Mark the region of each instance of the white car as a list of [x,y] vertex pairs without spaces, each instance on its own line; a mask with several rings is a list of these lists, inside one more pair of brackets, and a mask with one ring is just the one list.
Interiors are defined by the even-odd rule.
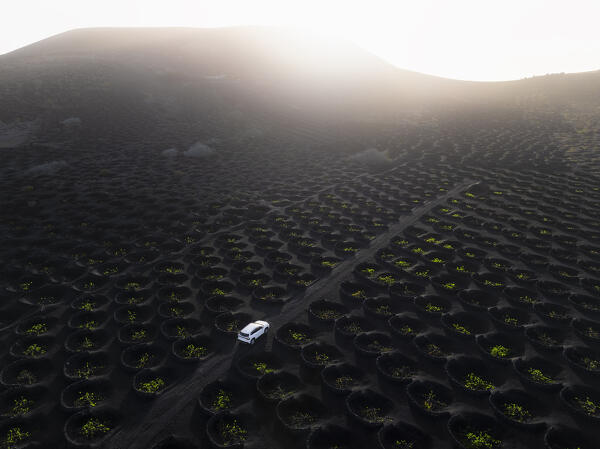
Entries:
[[268,322],[264,321],[257,320],[245,326],[238,334],[238,340],[247,343],[254,344],[256,340],[262,335],[267,333],[270,326]]

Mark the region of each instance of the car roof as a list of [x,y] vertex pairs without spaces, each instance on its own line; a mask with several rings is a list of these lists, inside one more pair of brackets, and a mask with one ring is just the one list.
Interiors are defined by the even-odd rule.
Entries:
[[269,324],[267,322],[258,320],[256,321],[248,324],[239,332],[249,333],[257,328],[262,327]]
[[255,322],[251,323],[250,323],[243,328],[240,332],[249,333],[257,328],[261,327],[260,325]]

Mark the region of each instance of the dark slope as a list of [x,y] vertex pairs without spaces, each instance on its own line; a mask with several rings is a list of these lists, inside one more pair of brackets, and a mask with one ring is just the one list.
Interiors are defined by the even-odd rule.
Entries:
[[42,62],[47,63],[55,59],[67,60],[72,58],[99,59],[167,71],[182,71],[184,76],[192,79],[224,73],[235,79],[264,83],[283,84],[307,80],[319,84],[335,83],[337,89],[344,87],[355,87],[387,89],[394,87],[404,93],[410,92],[425,95],[444,92],[451,97],[458,99],[462,96],[469,99],[474,93],[505,94],[521,94],[532,90],[552,98],[563,97],[568,94],[583,98],[596,91],[600,83],[600,71],[571,74],[557,74],[505,82],[475,82],[451,80],[400,69],[391,65],[348,41],[333,38],[325,39],[284,28],[266,27],[231,27],[227,28],[105,28],[77,29],[56,35],[0,57],[2,64]]
[[[287,30],[265,28],[177,29],[97,29],[75,30],[55,36],[4,56],[0,59],[2,68],[3,96],[18,96],[14,101],[23,102],[24,95],[15,95],[15,86],[29,94],[46,97],[60,91],[60,101],[51,107],[65,106],[68,98],[77,104],[77,96],[96,95],[101,88],[105,94],[150,97],[163,106],[169,106],[174,95],[180,94],[184,98],[196,98],[205,105],[213,100],[211,94],[218,94],[217,105],[227,101],[230,107],[239,102],[249,102],[252,109],[271,108],[288,112],[309,108],[308,117],[317,112],[344,112],[387,111],[400,107],[407,101],[432,96],[431,85],[445,81],[397,69],[353,45],[339,41],[323,43]],[[5,110],[1,118],[10,119]],[[231,93],[231,97],[219,98],[226,93]]]
[[237,27],[233,28],[151,28],[79,29],[60,34],[5,55],[7,62],[27,62],[44,60],[92,57],[150,68],[171,71],[181,71],[189,78],[201,78],[208,75],[226,74],[231,78],[259,83],[283,84],[301,81],[309,81],[319,84],[334,82],[343,86],[350,83],[359,83],[366,87],[372,86],[376,83],[407,84],[407,88],[413,89],[420,83],[428,86],[445,81],[435,77],[398,69],[351,43],[333,38],[325,40],[289,29],[260,27]]
[[57,35],[0,57],[0,121],[41,119],[42,129],[49,132],[59,128],[58,123],[68,117],[81,117],[86,134],[92,138],[109,133],[138,136],[193,133],[200,137],[251,133],[257,130],[268,132],[272,130],[345,135],[355,130],[395,124],[399,118],[436,110],[452,115],[456,111],[477,110],[494,106],[496,110],[555,110],[572,105],[594,107],[599,103],[600,72],[548,76],[509,82],[487,83],[450,80],[399,69],[351,43],[333,39],[323,41],[288,29],[260,27],[206,28],[117,28],[79,29]]
[[134,128],[153,129],[169,120],[184,121],[222,122],[244,115],[244,123],[255,121],[268,124],[310,121],[313,127],[323,120],[332,123],[337,119],[357,121],[377,120],[432,104],[471,101],[464,93],[475,84],[442,79],[398,69],[350,43],[335,40],[323,41],[287,29],[244,27],[217,29],[168,28],[162,29],[81,29],[60,34],[0,57],[0,120],[11,121],[17,118],[31,119],[42,116],[49,122],[71,116],[79,116],[98,131],[125,124]]

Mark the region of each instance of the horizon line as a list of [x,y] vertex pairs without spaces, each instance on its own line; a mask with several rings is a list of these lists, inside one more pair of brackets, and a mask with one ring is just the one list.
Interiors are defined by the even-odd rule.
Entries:
[[134,30],[165,30],[176,29],[199,30],[236,29],[247,28],[288,30],[301,31],[308,35],[315,35],[326,36],[353,44],[396,69],[417,74],[434,77],[446,80],[461,82],[476,83],[505,83],[554,76],[562,76],[588,74],[600,72],[600,68],[575,72],[550,72],[518,78],[494,80],[477,80],[453,78],[437,74],[414,70],[409,68],[402,67],[382,56],[349,38],[332,33],[317,31],[304,27],[291,25],[255,24],[238,24],[234,25],[226,25],[204,26],[199,27],[175,25],[161,26],[138,26],[134,25],[130,26],[101,26],[79,27],[72,28],[53,34],[0,54],[0,58],[31,46],[57,36],[75,31],[94,30],[105,30],[116,29],[125,30],[129,29]]

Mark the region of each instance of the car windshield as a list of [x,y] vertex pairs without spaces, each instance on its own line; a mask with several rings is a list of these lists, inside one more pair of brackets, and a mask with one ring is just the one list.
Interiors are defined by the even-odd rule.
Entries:
[[247,333],[241,332],[239,334],[244,337],[246,337],[249,335]]

